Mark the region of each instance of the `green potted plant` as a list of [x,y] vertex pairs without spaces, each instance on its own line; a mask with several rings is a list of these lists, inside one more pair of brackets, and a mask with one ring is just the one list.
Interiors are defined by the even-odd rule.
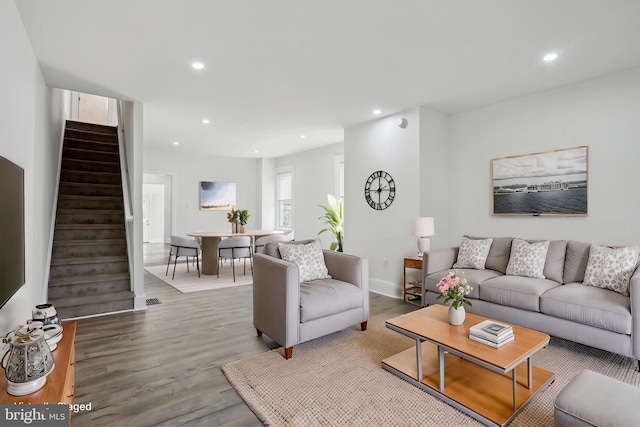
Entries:
[[239,216],[239,211],[238,211],[233,208],[232,208],[230,212],[227,213],[227,218],[228,222],[230,222],[232,226],[232,233],[236,233],[237,232],[237,228]]
[[250,216],[248,212],[249,211],[245,209],[243,210],[239,210],[238,213],[238,217],[240,225],[240,233],[244,233],[245,231],[245,227]]
[[317,205],[326,211],[324,215],[318,217],[319,220],[323,220],[328,227],[321,230],[318,234],[319,235],[327,231],[331,231],[334,235],[337,241],[331,243],[330,250],[335,250],[339,252],[343,252],[343,235],[344,231],[343,212],[343,206],[342,202],[337,200],[333,195],[329,194],[327,195],[328,201],[328,205]]

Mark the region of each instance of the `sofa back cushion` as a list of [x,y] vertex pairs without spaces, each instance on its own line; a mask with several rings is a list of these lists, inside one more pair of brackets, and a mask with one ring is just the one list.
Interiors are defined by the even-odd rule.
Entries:
[[[485,269],[488,269],[498,271],[504,274],[509,260],[512,238],[510,237],[504,237],[500,238],[493,238],[493,241],[489,250],[485,264]],[[481,237],[463,236],[469,239],[486,239]]]
[[590,244],[576,241],[568,241],[567,245],[565,263],[563,275],[563,283],[583,282],[585,271],[589,256]]
[[543,273],[546,278],[560,283],[564,283],[563,281],[565,261],[566,256],[567,242],[563,240],[551,240],[549,246],[545,262],[544,271]]

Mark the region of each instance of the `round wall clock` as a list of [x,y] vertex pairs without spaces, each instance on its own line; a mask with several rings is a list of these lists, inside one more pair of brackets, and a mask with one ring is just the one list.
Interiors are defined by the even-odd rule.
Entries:
[[365,184],[364,190],[365,198],[370,207],[376,210],[383,210],[390,206],[395,197],[395,183],[390,174],[384,171],[376,171],[369,176]]

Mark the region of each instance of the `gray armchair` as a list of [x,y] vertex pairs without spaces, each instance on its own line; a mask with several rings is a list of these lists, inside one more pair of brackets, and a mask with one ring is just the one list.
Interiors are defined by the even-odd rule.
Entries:
[[[360,324],[362,331],[366,330],[369,312],[368,276],[369,272],[368,260],[356,256],[327,250],[323,251],[325,263],[331,278],[314,280],[300,284],[298,268],[296,264],[282,260],[276,242],[270,242],[265,245],[264,254],[254,254],[253,313],[254,325],[259,337],[263,333],[285,348],[285,358],[292,358],[293,346],[355,325]],[[311,241],[289,242],[302,245]]]

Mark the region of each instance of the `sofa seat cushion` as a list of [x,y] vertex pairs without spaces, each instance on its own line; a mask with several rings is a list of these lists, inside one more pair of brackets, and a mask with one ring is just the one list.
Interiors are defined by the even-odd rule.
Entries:
[[485,281],[479,284],[479,295],[482,300],[502,305],[536,312],[540,312],[540,296],[551,289],[561,286],[559,283],[551,280],[517,276],[503,276]]
[[321,279],[308,282],[304,282],[300,284],[300,323],[340,313],[355,308],[362,307],[363,303],[363,296],[361,288],[349,283],[334,279]]
[[468,297],[472,299],[479,299],[479,295],[478,284],[490,279],[504,275],[502,273],[492,270],[458,269],[447,269],[428,275],[426,279],[426,290],[440,294],[438,287],[438,282],[452,271],[457,271],[466,279],[468,284],[472,289]]
[[624,334],[631,334],[632,318],[630,308],[630,298],[611,290],[583,285],[579,283],[570,283],[550,290],[541,296],[540,311],[548,315]]

